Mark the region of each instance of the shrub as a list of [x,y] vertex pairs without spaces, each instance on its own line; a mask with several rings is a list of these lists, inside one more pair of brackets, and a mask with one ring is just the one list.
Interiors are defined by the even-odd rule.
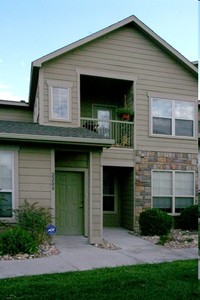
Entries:
[[20,253],[29,253],[27,254],[35,253],[37,249],[36,244],[30,233],[25,230],[24,230],[19,227],[15,227],[13,228],[8,230],[2,233],[0,237],[0,252],[2,255],[7,254],[14,255]]
[[182,211],[180,215],[179,222],[180,229],[187,230],[198,230],[198,205],[193,205],[191,206],[186,208]]
[[140,214],[139,221],[140,228],[142,236],[143,235],[151,235],[149,236],[156,235],[161,236],[166,235],[169,233],[172,228],[173,224],[173,218],[169,215],[167,213],[155,208],[151,209],[148,209],[144,211]]
[[38,246],[40,244],[47,239],[47,235],[45,231],[47,225],[50,223],[51,219],[50,209],[48,209],[40,207],[36,207],[37,203],[31,204],[29,204],[25,199],[25,203],[17,210],[15,210],[16,215],[18,219],[18,223],[21,228],[29,232],[35,241]]

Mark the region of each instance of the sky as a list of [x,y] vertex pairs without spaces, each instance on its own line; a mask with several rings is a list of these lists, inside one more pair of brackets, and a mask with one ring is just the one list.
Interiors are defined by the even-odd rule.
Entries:
[[198,33],[198,10],[200,14],[200,1],[196,0],[91,0],[0,0],[0,100],[28,100],[31,62],[39,58],[56,50],[126,18],[132,15],[134,15],[188,59],[192,61],[198,60]]

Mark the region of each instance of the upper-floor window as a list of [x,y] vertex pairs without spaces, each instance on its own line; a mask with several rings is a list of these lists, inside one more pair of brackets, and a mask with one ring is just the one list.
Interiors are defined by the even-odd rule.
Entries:
[[193,102],[177,100],[162,99],[156,98],[151,98],[151,107],[152,129],[152,134],[175,136],[194,137],[195,133],[195,103]]
[[53,119],[69,120],[69,89],[66,88],[52,87],[51,109],[51,118]]
[[72,84],[68,82],[58,81],[57,80],[53,81],[50,80],[46,82],[49,86],[50,102],[50,119],[56,121],[70,121],[71,117],[71,90]]
[[14,172],[14,153],[10,151],[0,151],[0,218],[12,218],[13,211],[14,191],[14,180],[13,176]]

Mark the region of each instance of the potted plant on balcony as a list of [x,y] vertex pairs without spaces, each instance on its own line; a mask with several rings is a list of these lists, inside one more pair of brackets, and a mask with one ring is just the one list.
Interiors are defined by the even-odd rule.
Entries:
[[124,106],[122,107],[117,108],[116,110],[116,114],[122,118],[124,120],[130,120],[132,116],[133,118],[134,114],[134,111],[132,109],[128,108],[126,98],[126,94],[124,97]]
[[127,107],[120,107],[116,110],[116,114],[122,118],[124,120],[130,120],[132,116],[133,117],[134,115],[134,111],[130,109]]

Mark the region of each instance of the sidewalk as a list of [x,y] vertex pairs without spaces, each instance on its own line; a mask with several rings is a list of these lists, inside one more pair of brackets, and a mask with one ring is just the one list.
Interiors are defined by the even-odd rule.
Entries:
[[61,252],[59,255],[51,256],[47,257],[24,260],[0,261],[0,278],[45,274],[82,270],[87,270],[96,268],[122,266],[123,265],[133,265],[147,263],[154,263],[167,262],[176,260],[193,259],[198,258],[198,248],[175,249],[171,250],[164,247],[155,245],[141,238],[132,235],[128,233],[128,230],[120,228],[120,229],[112,228],[114,229],[105,229],[103,236],[106,240],[122,248],[118,250],[113,250],[101,249],[88,244],[87,238],[80,236],[55,236],[54,240],[57,247]]

